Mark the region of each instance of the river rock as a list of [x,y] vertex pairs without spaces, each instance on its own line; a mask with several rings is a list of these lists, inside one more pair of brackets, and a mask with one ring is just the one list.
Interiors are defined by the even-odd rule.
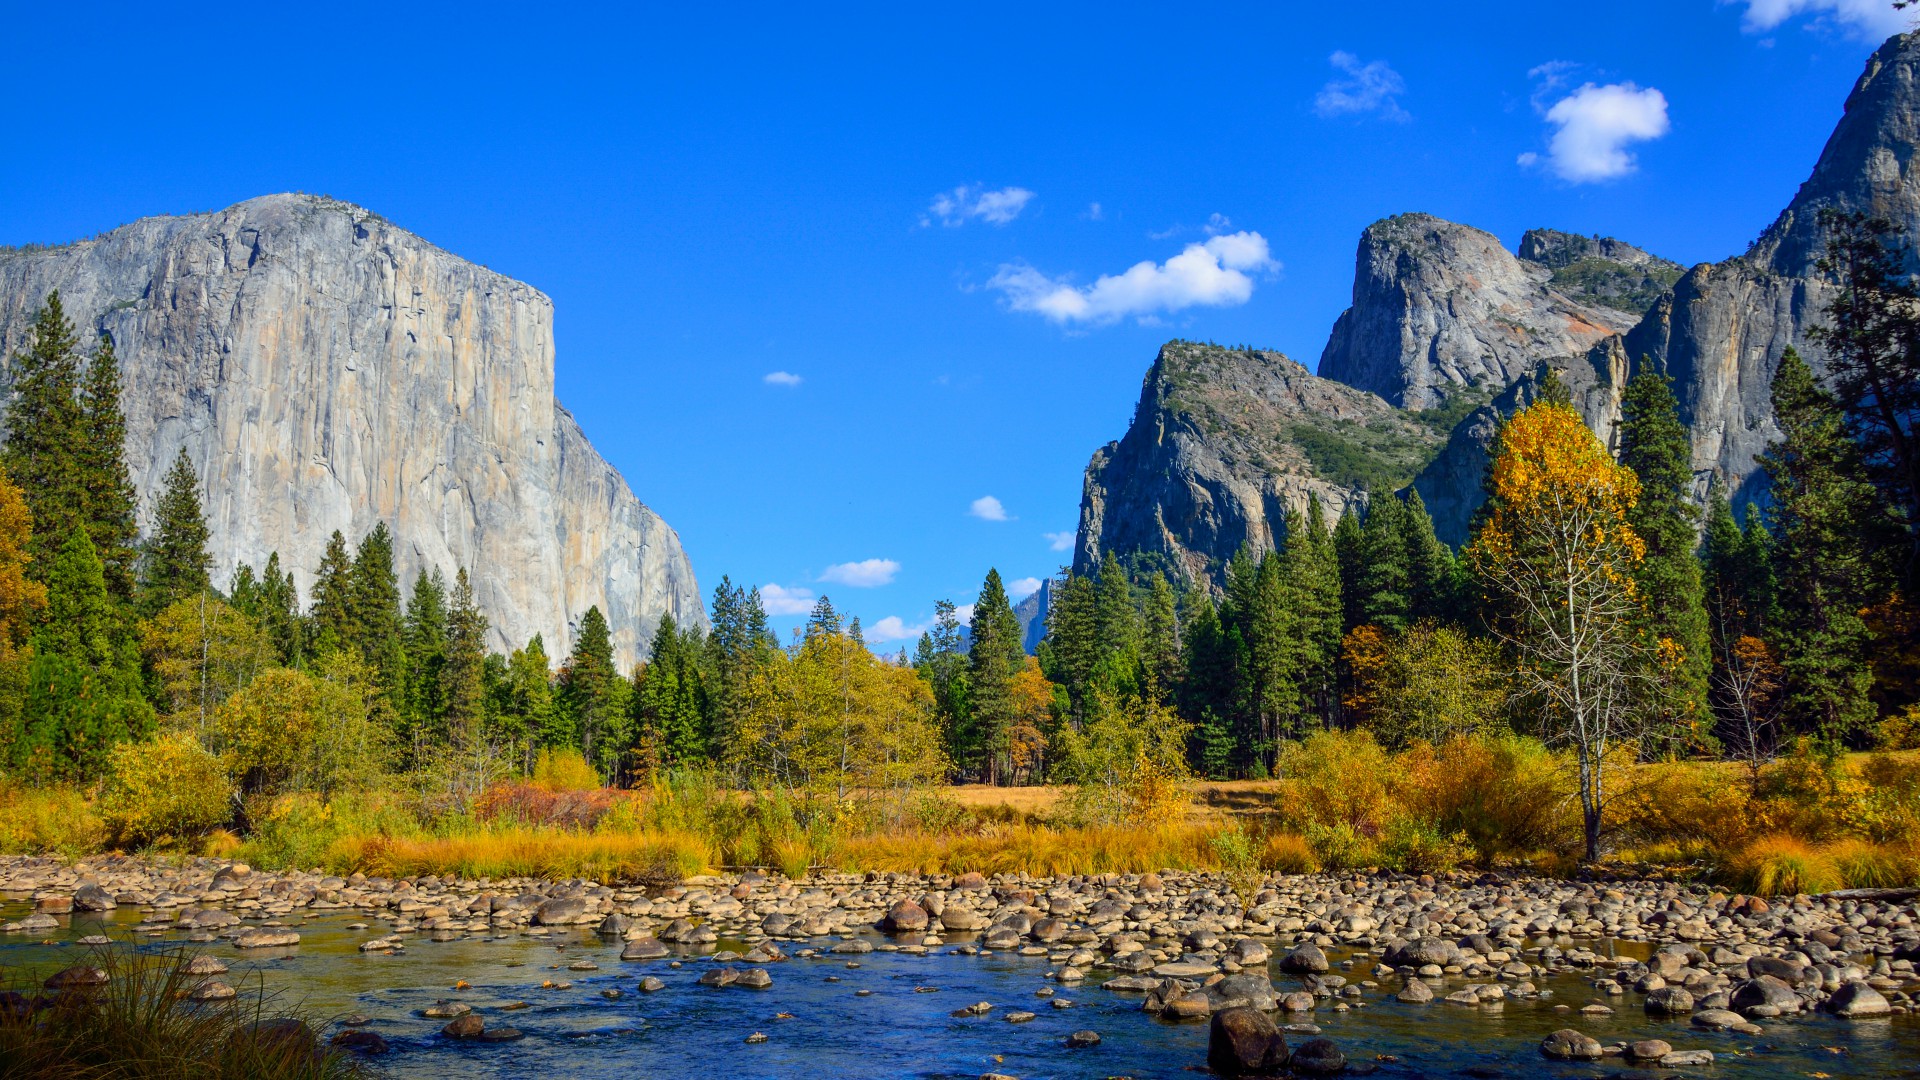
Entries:
[[1279,965],[1282,971],[1292,974],[1315,974],[1328,972],[1330,965],[1323,951],[1311,943],[1303,943],[1296,946],[1281,958]]
[[1548,1035],[1540,1045],[1540,1051],[1546,1057],[1558,1060],[1599,1060],[1604,1051],[1599,1041],[1574,1029],[1560,1029]]
[[1735,989],[1730,999],[1730,1009],[1748,1015],[1755,1015],[1754,1009],[1770,1009],[1778,1012],[1758,1014],[1767,1015],[1797,1012],[1801,1005],[1801,999],[1787,983],[1775,976],[1763,975],[1745,982]]
[[461,1039],[468,1039],[480,1036],[484,1030],[484,1022],[479,1016],[469,1013],[455,1018],[442,1028],[442,1033],[450,1038]]
[[580,897],[561,897],[547,900],[539,904],[534,913],[532,922],[542,926],[560,926],[576,924],[593,918],[588,901]]
[[71,901],[72,908],[81,911],[97,912],[114,910],[117,906],[115,898],[98,884],[87,884],[74,891]]
[[189,1000],[200,1002],[225,1000],[237,997],[237,991],[226,983],[213,979],[208,979],[193,989],[188,995]]
[[1090,1048],[1098,1045],[1101,1041],[1101,1036],[1093,1030],[1078,1030],[1069,1034],[1064,1041],[1064,1045],[1070,1049]]
[[1884,1016],[1892,1012],[1888,999],[1871,985],[1863,980],[1853,979],[1842,984],[1825,1003],[1826,1010],[1847,1019]]
[[1279,1003],[1271,982],[1266,976],[1243,974],[1227,976],[1205,987],[1203,991],[1209,999],[1212,1010],[1216,1012],[1235,1007],[1249,1007],[1268,1012],[1278,1009]]
[[102,968],[85,964],[68,967],[50,976],[43,983],[46,989],[61,990],[75,988],[87,988],[106,984],[109,980],[108,973]]
[[925,930],[929,923],[929,916],[925,909],[913,901],[903,899],[894,904],[885,915],[882,926],[887,932],[896,934],[920,932]]
[[1645,1011],[1655,1015],[1684,1015],[1693,1011],[1695,1003],[1692,993],[1679,986],[1664,986],[1648,992],[1643,1004]]
[[1643,1061],[1656,1061],[1673,1052],[1672,1046],[1664,1040],[1656,1039],[1643,1039],[1629,1043],[1626,1049],[1626,1057]]
[[1433,1001],[1435,994],[1429,985],[1420,979],[1408,979],[1404,988],[1396,995],[1396,999],[1404,1003],[1423,1004]]
[[623,947],[620,957],[621,961],[644,961],[664,958],[670,955],[670,950],[655,938],[645,937],[628,940]]
[[1212,1015],[1208,1040],[1207,1063],[1214,1073],[1225,1077],[1268,1076],[1276,1074],[1286,1066],[1288,1050],[1283,1036],[1265,1012],[1249,1007],[1239,1006],[1218,1010]]
[[1332,1041],[1324,1038],[1311,1038],[1294,1048],[1288,1062],[1291,1071],[1297,1075],[1330,1075],[1343,1071],[1347,1064],[1346,1056]]
[[256,928],[243,931],[233,939],[234,947],[242,949],[288,947],[297,945],[300,940],[300,934],[290,930],[265,928]]
[[212,956],[205,954],[198,954],[193,957],[184,968],[185,974],[200,976],[205,976],[223,974],[229,971],[229,966],[224,962]]
[[336,1033],[329,1041],[332,1046],[357,1054],[372,1055],[387,1053],[390,1048],[386,1040],[376,1032],[364,1030],[349,1030]]
[[1675,1051],[1662,1056],[1658,1061],[1659,1065],[1665,1069],[1709,1066],[1715,1062],[1715,1055],[1709,1050],[1691,1050],[1689,1051]]

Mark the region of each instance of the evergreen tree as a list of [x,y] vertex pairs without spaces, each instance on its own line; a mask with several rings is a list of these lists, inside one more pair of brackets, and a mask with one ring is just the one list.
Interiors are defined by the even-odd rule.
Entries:
[[1203,593],[1188,617],[1182,644],[1182,677],[1179,687],[1180,714],[1194,725],[1194,740],[1188,755],[1196,771],[1212,779],[1226,779],[1240,763],[1231,723],[1236,688],[1235,657],[1237,637],[1231,638],[1210,598]]
[[670,615],[663,616],[650,645],[648,661],[637,674],[634,684],[633,705],[639,755],[665,766],[696,766],[712,758],[706,722],[705,691],[701,659],[705,641],[696,627],[681,632]]
[[1343,586],[1343,618],[1344,630],[1350,630],[1367,622],[1362,601],[1364,595],[1361,580],[1364,564],[1364,532],[1359,516],[1350,505],[1342,514],[1336,524],[1333,535],[1334,548]]
[[453,747],[464,749],[474,746],[483,732],[485,721],[485,696],[484,667],[487,655],[485,641],[489,626],[487,618],[477,607],[466,568],[457,569],[446,617],[446,658],[440,672],[440,698],[444,703],[447,730]]
[[827,595],[823,594],[816,601],[805,627],[805,635],[810,638],[818,634],[839,635],[843,628],[842,621]]
[[1920,285],[1910,271],[1911,253],[1889,220],[1827,208],[1819,214],[1830,240],[1818,268],[1837,277],[1841,291],[1826,308],[1827,325],[1810,329],[1809,337],[1826,347],[1828,378],[1862,452],[1863,463],[1907,528],[1906,546],[1897,559],[1911,588],[1920,574]]
[[256,617],[273,642],[283,664],[292,667],[302,667],[307,652],[305,626],[300,614],[300,601],[291,570],[282,570],[277,551],[270,554],[262,576],[259,594],[261,611]]
[[1408,568],[1410,616],[1415,621],[1457,621],[1459,617],[1456,607],[1457,590],[1455,586],[1457,570],[1453,553],[1435,534],[1433,521],[1417,488],[1410,488],[1402,519]]
[[1309,495],[1304,532],[1289,527],[1285,559],[1289,593],[1297,605],[1299,653],[1290,677],[1300,698],[1290,724],[1295,734],[1304,734],[1308,722],[1331,723],[1338,699],[1336,669],[1342,635],[1343,600],[1337,559],[1317,496]]
[[[103,564],[110,595],[125,605],[134,601],[138,534],[136,518],[137,498],[125,459],[126,426],[121,404],[120,372],[111,337],[103,333],[86,370],[81,402],[81,440],[76,452],[86,499],[85,520]],[[203,569],[201,586],[192,595],[206,588]]]
[[1054,582],[1049,595],[1048,630],[1044,645],[1044,668],[1048,678],[1065,689],[1068,701],[1069,723],[1076,728],[1085,723],[1096,667],[1100,658],[1098,599],[1093,580],[1064,571]]
[[430,575],[424,568],[416,577],[406,610],[404,654],[406,659],[405,702],[399,711],[402,733],[416,760],[425,755],[428,747],[444,740],[446,710],[442,672],[447,660],[448,624],[445,582],[437,567]]
[[[1142,630],[1140,612],[1134,601],[1126,572],[1116,557],[1110,553],[1103,557],[1095,579],[1098,653],[1104,669],[1102,676],[1105,683],[1123,694],[1137,693],[1135,678],[1139,662]],[[1016,671],[1020,665],[1016,657],[1011,663]]]
[[354,620],[353,573],[345,538],[338,529],[330,537],[312,587],[312,608],[310,614],[312,626],[312,652],[315,657],[323,658],[351,647],[358,639],[359,629]]
[[536,634],[523,649],[515,650],[508,659],[494,710],[503,739],[520,751],[520,768],[531,770],[533,749],[546,742],[553,719],[552,673],[542,637]]
[[360,653],[373,673],[375,682],[397,709],[403,704],[406,675],[405,628],[395,564],[392,534],[384,521],[377,523],[357,547],[351,569],[351,596],[352,620]]
[[181,448],[165,477],[162,494],[155,506],[155,528],[142,565],[141,611],[150,617],[177,600],[199,596],[211,588],[209,569],[212,561],[207,549],[210,534],[202,510],[198,478],[185,449]]
[[1696,529],[1698,514],[1692,502],[1691,445],[1667,376],[1653,369],[1649,358],[1642,372],[1630,380],[1623,394],[1619,460],[1640,479],[1638,498],[1627,520],[1646,546],[1634,575],[1645,610],[1645,632],[1652,642],[1671,642],[1679,648],[1678,662],[1654,674],[1655,698],[1650,704],[1660,719],[1658,730],[1675,733],[1703,716],[1711,659]]
[[0,465],[25,494],[32,522],[27,572],[34,581],[45,585],[56,557],[74,529],[85,521],[88,498],[80,454],[84,428],[79,396],[80,372],[76,338],[63,310],[58,292],[53,292],[35,318],[27,349],[15,356],[11,365],[12,395],[6,414],[7,440],[0,454]]
[[1783,436],[1758,457],[1771,482],[1771,521],[1777,606],[1773,637],[1783,671],[1785,716],[1835,745],[1859,731],[1874,716],[1867,659],[1870,634],[1861,611],[1885,598],[1890,584],[1886,560],[1894,525],[1867,475],[1858,447],[1847,433],[1838,402],[1816,384],[1806,363],[1790,347],[1782,358],[1772,384],[1773,409]]
[[1403,632],[1409,623],[1411,586],[1406,540],[1405,511],[1398,499],[1385,488],[1375,488],[1369,495],[1361,539],[1356,597],[1345,597],[1345,607],[1359,612],[1359,623],[1376,625],[1391,633]]
[[1176,690],[1180,666],[1180,648],[1176,598],[1170,584],[1162,573],[1156,571],[1151,575],[1144,618],[1141,663],[1144,675],[1143,686],[1150,688],[1155,700],[1168,700]]
[[943,743],[950,761],[965,761],[974,744],[968,700],[968,650],[955,605],[949,600],[936,601],[934,623],[917,643],[914,667],[927,681],[932,690]]
[[580,621],[572,651],[564,665],[559,678],[559,708],[567,716],[566,725],[578,738],[577,748],[606,776],[615,774],[623,747],[618,738],[624,721],[626,681],[620,677],[614,663],[609,626],[597,606],[590,607]]
[[1013,677],[1019,670],[1014,657],[1025,657],[1019,641],[1019,628],[997,569],[989,569],[973,611],[969,657],[969,698],[974,727],[975,744],[966,748],[970,757],[956,759],[956,763],[990,784],[998,784],[1008,770],[1006,759],[1016,712],[1013,694]]
[[152,728],[153,714],[140,681],[138,652],[120,608],[109,593],[104,568],[83,526],[73,529],[48,573],[46,617],[32,637],[34,656],[27,669],[27,694],[17,727],[3,737],[9,766],[42,779],[93,780],[104,772],[110,751],[118,743],[142,737]]

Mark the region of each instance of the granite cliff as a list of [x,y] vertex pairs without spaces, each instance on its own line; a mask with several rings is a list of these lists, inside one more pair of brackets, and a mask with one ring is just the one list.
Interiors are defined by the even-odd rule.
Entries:
[[83,337],[111,333],[122,365],[128,460],[147,521],[165,469],[183,446],[203,480],[216,582],[277,550],[306,598],[328,536],[337,528],[354,541],[382,520],[393,530],[402,588],[421,567],[468,568],[497,648],[516,647],[538,632],[552,655],[565,655],[578,617],[595,604],[608,616],[622,663],[634,661],[661,615],[704,624],[704,610],[690,563],[673,529],[639,500],[554,397],[553,301],[529,286],[459,258],[359,207],[324,198],[275,194],[211,213],[148,218],[65,247],[0,252],[0,356],[9,364],[49,291],[57,290]]

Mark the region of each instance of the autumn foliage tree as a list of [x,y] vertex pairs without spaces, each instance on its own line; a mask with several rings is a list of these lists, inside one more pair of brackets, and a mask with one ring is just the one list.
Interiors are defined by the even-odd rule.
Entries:
[[1608,755],[1617,745],[1637,737],[1633,687],[1648,650],[1637,628],[1644,626],[1644,609],[1634,578],[1646,546],[1628,522],[1641,488],[1633,472],[1615,461],[1571,406],[1543,400],[1518,413],[1501,428],[1488,480],[1490,508],[1468,550],[1469,562],[1495,605],[1494,631],[1516,656],[1520,689],[1539,702],[1546,737],[1571,748],[1576,763],[1588,861],[1598,859],[1603,816],[1609,799]]

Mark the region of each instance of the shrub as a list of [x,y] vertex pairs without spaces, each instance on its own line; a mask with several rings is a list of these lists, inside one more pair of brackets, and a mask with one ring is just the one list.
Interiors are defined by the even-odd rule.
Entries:
[[1320,863],[1307,839],[1297,833],[1277,832],[1268,835],[1263,843],[1259,860],[1262,867],[1283,874],[1308,874],[1317,872],[1320,868]]
[[115,748],[111,755],[107,782],[100,803],[101,816],[116,843],[146,846],[191,841],[231,818],[231,789],[218,759],[206,751],[191,732],[174,732],[145,743],[126,743]]
[[474,803],[473,814],[482,822],[505,821],[531,825],[545,825],[565,828],[592,829],[610,812],[617,798],[611,790],[600,788],[581,790],[551,788],[532,783],[496,783],[488,787]]
[[537,756],[531,780],[532,786],[553,793],[598,790],[604,786],[600,777],[579,751],[568,749],[556,750],[542,750]]
[[1406,779],[1402,797],[1409,813],[1433,826],[1436,836],[1463,835],[1478,861],[1485,865],[1538,852],[1563,853],[1577,850],[1582,841],[1581,822],[1565,759],[1536,740],[1509,734],[1488,734],[1452,739],[1441,745],[1416,744],[1399,758]]
[[1731,859],[1723,872],[1729,884],[1747,893],[1765,896],[1824,893],[1842,887],[1846,880],[1834,859],[1796,837],[1785,834],[1774,834],[1754,841]]
[[1308,824],[1306,831],[1306,840],[1319,863],[1331,869],[1358,869],[1372,864],[1372,845],[1351,823],[1342,822],[1334,825]]
[[1912,853],[1889,845],[1883,845],[1861,840],[1844,840],[1828,846],[1826,853],[1839,870],[1849,888],[1900,888],[1920,881],[1920,870]]
[[1279,755],[1279,771],[1284,780],[1283,816],[1291,825],[1348,826],[1350,831],[1373,834],[1397,813],[1391,793],[1397,771],[1394,760],[1367,731],[1357,730],[1349,732],[1318,732],[1301,742],[1285,744]]
[[61,785],[43,787],[26,785],[5,777],[0,777],[0,854],[56,854],[72,858],[99,851],[106,842],[107,830],[93,806],[77,788]]

